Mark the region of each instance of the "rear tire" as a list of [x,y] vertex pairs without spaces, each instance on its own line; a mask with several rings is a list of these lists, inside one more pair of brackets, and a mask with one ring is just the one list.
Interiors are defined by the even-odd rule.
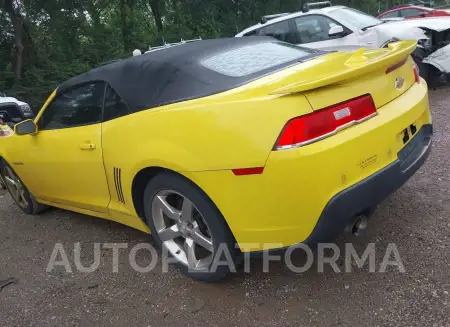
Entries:
[[35,215],[39,213],[48,207],[42,204],[41,204],[32,196],[27,188],[20,179],[11,166],[4,162],[1,166],[1,176],[5,184],[6,188],[15,202],[24,213],[32,215]]
[[[234,238],[222,215],[206,194],[191,182],[184,178],[173,173],[161,173],[151,179],[146,188],[143,199],[146,219],[154,239],[158,247],[165,250],[168,256],[176,260],[175,266],[187,276],[200,281],[209,282],[215,282],[227,276],[235,267],[240,252],[235,245]],[[218,265],[218,260],[231,263],[227,265]]]

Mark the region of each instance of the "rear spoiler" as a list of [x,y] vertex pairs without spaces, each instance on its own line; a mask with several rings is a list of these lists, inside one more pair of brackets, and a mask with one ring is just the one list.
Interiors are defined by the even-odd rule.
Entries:
[[[306,91],[323,87],[364,75],[377,70],[384,69],[401,61],[408,57],[415,49],[417,45],[417,41],[401,41],[389,44],[387,49],[382,49],[370,50],[360,49],[352,53],[335,52],[327,55],[329,60],[320,60],[325,57],[319,57],[303,63],[301,67],[293,73],[280,80],[274,81],[270,87],[274,90],[269,93],[275,95],[305,92]],[[334,58],[329,57],[334,56]]]

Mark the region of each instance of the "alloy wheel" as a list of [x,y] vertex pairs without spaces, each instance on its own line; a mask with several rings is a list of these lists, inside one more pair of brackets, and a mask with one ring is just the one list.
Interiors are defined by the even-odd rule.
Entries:
[[3,171],[4,175],[4,179],[6,186],[10,192],[10,193],[15,201],[21,208],[26,209],[28,206],[28,202],[25,195],[25,188],[24,186],[17,176],[12,170],[9,166],[5,166]]
[[153,197],[152,204],[152,218],[159,238],[164,246],[171,254],[175,258],[190,269],[196,270],[200,270],[208,267],[212,263],[214,249],[213,242],[210,231],[204,219],[199,211],[191,201],[185,196],[177,192],[170,190],[162,190]]

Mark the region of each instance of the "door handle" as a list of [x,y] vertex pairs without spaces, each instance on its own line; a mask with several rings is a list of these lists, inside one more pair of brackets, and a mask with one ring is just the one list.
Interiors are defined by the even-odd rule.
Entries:
[[84,144],[80,144],[80,149],[83,150],[94,150],[96,147],[96,145],[91,143],[82,143]]

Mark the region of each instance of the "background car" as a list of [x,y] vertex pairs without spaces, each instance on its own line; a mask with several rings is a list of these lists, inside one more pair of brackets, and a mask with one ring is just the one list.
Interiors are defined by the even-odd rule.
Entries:
[[444,17],[439,17],[424,19],[411,19],[389,23],[354,9],[343,6],[330,6],[311,10],[307,8],[301,12],[264,16],[261,22],[244,30],[235,36],[240,37],[255,35],[264,35],[271,36],[285,42],[313,48],[326,50],[351,51],[362,47],[367,48],[379,48],[386,47],[389,43],[399,40],[418,40],[418,46],[412,55],[419,67],[421,76],[433,86],[440,76],[444,77],[450,73],[450,48],[446,46],[450,45],[450,18]]
[[27,102],[20,101],[13,97],[9,97],[4,93],[0,92],[0,120],[12,127],[13,125],[26,119],[30,119],[36,117]]
[[384,22],[372,16],[352,8],[341,6],[328,6],[319,9],[305,10],[299,12],[265,16],[261,20],[261,22],[242,31],[235,36],[239,37],[257,35],[262,35],[271,36],[283,41],[312,48],[325,49],[337,49],[341,50],[347,48],[354,50],[361,47],[370,48],[378,48],[383,47],[394,39],[411,39],[418,40],[426,37],[421,29],[413,27],[408,27],[401,30],[392,30],[383,26]]
[[420,6],[408,5],[402,5],[404,6],[399,6],[395,8],[385,12],[377,16],[379,19],[388,21],[393,20],[411,19],[415,18],[436,17],[443,17],[450,16],[450,9],[438,9],[428,8]]

